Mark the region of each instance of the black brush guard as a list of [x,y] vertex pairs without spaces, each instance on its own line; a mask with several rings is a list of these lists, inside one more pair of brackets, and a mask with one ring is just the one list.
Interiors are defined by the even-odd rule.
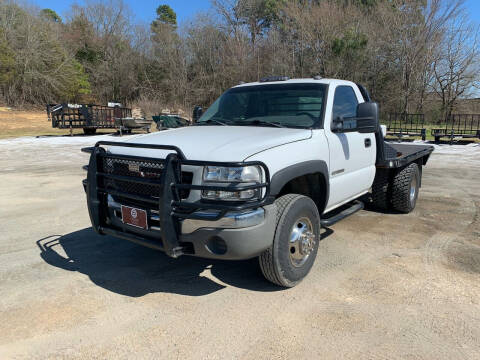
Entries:
[[[188,160],[177,146],[112,142],[106,141],[99,141],[94,147],[81,149],[82,151],[91,153],[85,187],[89,213],[92,225],[95,231],[101,234],[109,234],[148,246],[161,249],[168,255],[175,258],[183,254],[185,250],[179,239],[180,226],[179,219],[197,219],[214,221],[220,219],[229,211],[239,211],[257,208],[272,202],[269,196],[270,188],[270,178],[267,166],[263,163],[258,161],[244,162],[220,162]],[[107,194],[151,204],[153,209],[158,210],[160,221],[160,231],[151,230],[152,234],[158,235],[158,241],[150,241],[131,232],[119,230],[107,225],[108,209]],[[204,166],[239,167],[251,165],[260,166],[263,170],[266,182],[252,185],[229,186],[201,185],[186,184],[181,182],[181,165]],[[104,158],[145,161],[159,161],[159,159],[107,153],[102,145],[118,147],[128,147],[172,151],[164,160],[164,166],[159,179],[126,176],[106,173],[102,168]],[[206,201],[188,202],[180,198],[179,193],[181,189],[190,190],[206,190],[234,192],[255,189],[266,189],[260,200],[239,202],[215,201]],[[157,199],[150,197],[119,191],[107,190],[104,186],[104,178],[158,186],[160,190],[156,195]],[[214,217],[205,218],[194,214],[198,210],[218,210],[218,214]]]

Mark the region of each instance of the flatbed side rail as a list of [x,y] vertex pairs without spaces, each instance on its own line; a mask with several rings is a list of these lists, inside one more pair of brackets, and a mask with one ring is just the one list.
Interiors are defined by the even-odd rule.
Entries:
[[[121,142],[99,141],[94,147],[82,150],[91,153],[88,169],[86,187],[88,208],[93,228],[99,233],[112,234],[121,233],[122,237],[132,237],[132,241],[139,241],[138,237],[133,233],[109,226],[107,218],[108,208],[108,195],[116,196],[133,201],[139,201],[147,205],[150,210],[158,211],[160,222],[160,230],[151,231],[153,235],[158,236],[158,244],[169,256],[176,257],[182,254],[182,246],[179,240],[180,219],[199,219],[196,210],[206,210],[216,212],[216,216],[201,219],[215,221],[231,211],[240,211],[257,208],[270,203],[270,176],[267,165],[259,161],[241,162],[223,162],[188,160],[178,147],[171,145],[141,144]],[[182,181],[182,165],[236,167],[253,165],[258,166],[262,169],[264,176],[264,181],[259,183],[220,186],[216,185],[196,185]],[[181,192],[195,190],[203,191],[207,190],[231,192],[237,192],[258,189],[262,195],[259,199],[248,201],[211,201],[203,200],[191,202],[181,197]],[[128,176],[110,173],[103,168],[105,159],[115,159],[122,161],[154,162],[160,171],[158,177],[145,179],[139,170],[138,176]],[[103,146],[140,148],[172,151],[163,159],[115,154],[108,153]],[[134,194],[123,189],[109,187],[108,181],[115,181],[152,186],[159,191],[155,194],[143,195]]]

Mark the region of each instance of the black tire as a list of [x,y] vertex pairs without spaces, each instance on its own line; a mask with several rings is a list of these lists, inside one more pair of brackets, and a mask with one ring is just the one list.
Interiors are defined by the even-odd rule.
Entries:
[[374,181],[372,187],[372,203],[373,207],[382,210],[387,210],[391,208],[389,196],[390,184],[389,171],[382,169],[377,169]]
[[[275,202],[277,209],[277,223],[272,247],[268,249],[258,257],[261,270],[266,279],[275,284],[284,287],[292,287],[296,285],[308,274],[312,267],[317,254],[320,238],[320,216],[317,208],[313,200],[306,196],[295,194],[287,194],[277,199]],[[310,250],[303,263],[295,265],[292,261],[291,256],[292,246],[290,242],[290,237],[297,222],[302,219],[308,219],[312,228],[313,238],[314,242],[310,248]]]
[[85,135],[93,135],[95,134],[97,129],[93,128],[83,128],[83,131]]
[[415,207],[418,196],[420,184],[420,173],[418,165],[416,163],[412,163],[395,174],[392,184],[392,205],[395,210],[404,213],[410,213]]

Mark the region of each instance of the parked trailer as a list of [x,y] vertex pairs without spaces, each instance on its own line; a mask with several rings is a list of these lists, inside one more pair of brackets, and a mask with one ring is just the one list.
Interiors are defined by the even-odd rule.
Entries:
[[129,133],[131,133],[131,130],[136,129],[142,129],[146,131],[149,134],[151,130],[151,126],[153,121],[143,118],[137,118],[127,117],[125,118],[115,118],[115,122],[117,126],[120,130],[120,135],[122,135],[122,132]]
[[387,117],[387,134],[397,136],[401,138],[405,136],[421,136],[422,140],[426,140],[426,129],[424,126],[424,114],[420,114],[396,113],[389,113]]
[[47,112],[48,118],[52,123],[52,128],[69,129],[72,135],[72,130],[78,128],[82,128],[85,134],[90,135],[94,134],[97,129],[115,129],[119,127],[115,120],[117,118],[127,118],[131,117],[131,109],[117,106],[113,107],[89,104],[47,104]]
[[435,138],[435,142],[439,142],[442,137],[449,137],[451,142],[455,137],[468,138],[480,138],[480,114],[452,114],[446,122],[444,127],[438,128],[433,128],[431,131],[432,136]]
[[178,114],[158,114],[160,115],[156,115],[152,116],[153,121],[155,122],[158,130],[162,130],[187,126],[191,125],[188,119],[184,118]]

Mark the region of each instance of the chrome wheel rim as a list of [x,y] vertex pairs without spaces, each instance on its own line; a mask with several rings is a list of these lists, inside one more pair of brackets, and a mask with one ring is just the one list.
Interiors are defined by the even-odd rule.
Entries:
[[313,230],[313,226],[310,220],[306,217],[302,217],[295,222],[292,228],[289,240],[289,252],[290,260],[293,266],[297,267],[301,267],[307,260],[313,251],[316,241],[315,235]]
[[415,199],[415,197],[417,189],[417,180],[415,176],[412,179],[410,189],[410,196],[409,194],[410,200],[410,202],[413,206]]

